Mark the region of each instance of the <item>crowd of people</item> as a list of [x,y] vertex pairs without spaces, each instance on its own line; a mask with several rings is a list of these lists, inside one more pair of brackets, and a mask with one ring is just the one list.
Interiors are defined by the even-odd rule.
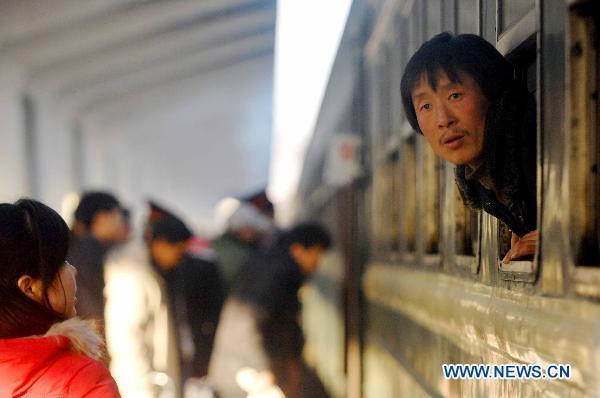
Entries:
[[[67,397],[234,397],[260,393],[284,393],[288,397],[300,397],[302,334],[298,321],[300,306],[296,294],[305,277],[311,274],[330,241],[326,231],[318,224],[302,223],[286,232],[274,228],[272,205],[263,192],[236,201],[222,220],[222,233],[206,245],[181,218],[154,201],[148,202],[148,212],[141,234],[133,233],[128,209],[110,192],[94,191],[82,194],[70,229],[58,213],[38,201],[25,199],[0,205],[0,356],[0,396],[47,396],[52,393]],[[242,304],[247,312],[234,310]],[[253,339],[253,346],[244,344]]]

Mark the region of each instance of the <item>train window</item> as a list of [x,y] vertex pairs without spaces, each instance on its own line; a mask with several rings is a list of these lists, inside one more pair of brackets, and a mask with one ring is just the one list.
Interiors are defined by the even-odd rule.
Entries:
[[371,189],[371,206],[373,217],[371,217],[371,235],[376,254],[377,253],[383,253],[387,251],[387,245],[385,231],[386,220],[387,216],[386,211],[389,207],[385,206],[385,198],[386,190],[384,174],[379,169],[379,167],[373,167],[373,177]]
[[[497,258],[500,268],[501,277],[505,280],[510,280],[528,282],[535,282],[537,267],[537,262],[530,259],[512,261],[508,264],[500,264],[500,262],[504,257],[510,248],[512,233],[506,224],[498,219],[497,240],[498,256]],[[507,59],[513,64],[516,78],[520,80],[523,84],[527,86],[530,93],[535,94],[537,83],[537,61],[535,36],[530,36],[525,40],[510,53],[506,55]]]
[[429,39],[442,31],[442,25],[441,0],[427,0],[426,5],[426,19],[427,17],[426,26],[426,38]]
[[388,162],[382,162],[373,169],[373,180],[370,198],[372,213],[371,235],[376,253],[383,256],[379,259],[386,260],[396,256],[399,252],[402,233],[401,229],[401,213],[400,200],[399,196],[401,191],[400,187],[401,176],[398,170],[399,160],[397,152]]
[[[507,55],[507,59],[513,64],[515,76],[522,84],[526,85],[530,93],[535,94],[537,78],[536,59],[536,45],[535,38],[532,36],[519,45],[514,51]],[[497,237],[498,241],[498,257],[500,261],[510,249],[512,233],[506,224],[499,220],[498,225]],[[503,266],[504,271],[513,268],[523,271],[522,265],[528,270],[532,270],[531,264],[517,264],[515,263],[508,267]],[[510,279],[514,279],[511,275]]]
[[474,212],[465,206],[455,183],[455,166],[448,162],[440,162],[439,184],[441,197],[440,209],[443,213],[440,219],[442,223],[441,229],[442,233],[441,241],[445,247],[440,248],[443,253],[446,266],[451,269],[456,267],[469,270],[476,273],[479,267],[479,249],[480,217],[478,212]]
[[479,213],[470,209],[464,205],[456,184],[454,184],[454,218],[455,224],[454,245],[456,265],[462,268],[472,269],[475,273],[477,269],[477,257],[479,250],[479,221]]
[[498,13],[500,30],[504,31],[527,15],[527,13],[535,8],[535,0],[499,0],[498,9]]
[[396,142],[398,142],[398,137],[400,134],[404,120],[404,113],[398,110],[402,110],[401,95],[399,88],[401,80],[405,57],[402,50],[402,43],[401,36],[402,32],[398,32],[398,34],[395,38],[395,44],[392,51],[392,62],[390,66],[392,78],[390,82],[391,92],[392,97],[391,100],[393,111],[389,112],[392,119],[392,133],[395,137]]
[[470,33],[477,34],[479,29],[478,28],[478,0],[459,0],[455,3],[458,8],[456,13],[457,19],[457,25],[458,33]]
[[[534,1],[520,1],[518,6],[515,1],[506,2],[505,0],[499,7],[498,17],[500,26],[497,30],[497,42],[496,47],[504,55],[514,52],[526,42],[531,41],[536,34],[538,25],[537,20],[537,12]],[[502,14],[503,7],[510,17],[509,22],[502,23],[508,16]]]
[[378,116],[381,121],[381,130],[380,132],[383,144],[386,145],[392,133],[392,108],[393,110],[392,101],[392,92],[390,83],[392,80],[393,75],[392,74],[393,70],[390,66],[392,59],[389,49],[385,47],[382,52],[382,61],[378,78],[380,101],[380,111]]
[[379,118],[380,108],[379,104],[381,100],[379,96],[379,89],[378,72],[379,68],[375,60],[373,63],[369,64],[366,69],[368,92],[369,101],[367,101],[368,105],[369,134],[370,140],[371,155],[370,157],[373,162],[376,158],[378,152],[381,148],[383,139],[380,135],[381,126],[381,122]]
[[401,182],[399,168],[399,157],[396,152],[392,158],[385,166],[385,178],[389,185],[388,194],[383,205],[387,207],[387,245],[388,251],[392,253],[397,253],[400,249],[400,219],[401,211],[399,195],[399,189]]
[[415,251],[416,247],[415,235],[416,229],[416,142],[415,131],[409,130],[408,136],[402,142],[400,152],[400,175],[402,183],[400,187],[400,207],[402,216],[400,220],[401,227],[400,234],[401,238],[400,241],[402,253],[411,253]]
[[370,156],[372,175],[370,190],[370,208],[372,212],[370,232],[374,247],[378,253],[384,250],[385,242],[384,235],[384,221],[386,217],[382,203],[385,196],[383,191],[385,187],[383,177],[377,160],[383,146],[383,138],[381,134],[381,105],[380,82],[379,72],[381,68],[378,63],[379,59],[372,59],[366,69],[368,92],[368,110],[370,145],[371,147]]
[[570,200],[571,244],[574,252],[576,264],[587,266],[600,266],[600,181],[598,168],[600,161],[600,140],[598,92],[600,83],[598,39],[598,2],[581,2],[570,10],[569,21],[569,67],[570,91],[568,100],[570,115],[570,179],[569,194]]
[[420,154],[422,157],[422,170],[421,175],[422,183],[417,185],[421,190],[423,219],[421,219],[423,235],[423,250],[425,254],[434,254],[439,252],[439,229],[440,205],[439,201],[440,187],[440,170],[442,163],[434,153],[430,146],[425,144],[423,140],[419,140],[420,146]]
[[413,54],[416,49],[418,41],[418,36],[417,32],[418,26],[418,20],[415,14],[417,12],[417,8],[413,2],[407,10],[404,10],[404,18],[402,19],[407,29],[407,34],[405,42],[408,46],[408,54]]

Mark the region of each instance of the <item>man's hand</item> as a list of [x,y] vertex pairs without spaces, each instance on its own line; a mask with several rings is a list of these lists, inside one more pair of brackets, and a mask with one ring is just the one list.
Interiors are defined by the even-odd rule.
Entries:
[[512,233],[511,244],[511,248],[506,254],[502,262],[504,264],[508,264],[510,261],[515,260],[531,255],[535,255],[538,237],[538,230],[534,230],[519,238],[516,234]]

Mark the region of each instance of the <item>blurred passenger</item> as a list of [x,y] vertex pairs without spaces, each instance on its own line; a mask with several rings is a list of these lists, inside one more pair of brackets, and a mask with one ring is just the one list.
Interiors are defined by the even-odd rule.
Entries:
[[[177,265],[169,269],[158,267],[167,284],[169,296],[176,310],[175,314],[182,356],[182,375],[184,380],[190,377],[201,377],[207,374],[216,329],[224,299],[224,284],[215,260],[215,254],[210,245],[210,241],[194,235],[180,219],[172,212],[155,201],[149,201],[150,211],[146,226],[146,233],[152,236],[152,231],[160,220],[171,220],[165,223],[159,223],[157,228],[186,231],[190,234],[184,255]],[[158,234],[154,233],[155,239]]]
[[241,198],[241,202],[247,203],[252,205],[258,210],[266,217],[272,221],[274,221],[274,208],[273,204],[269,199],[264,189]]
[[104,365],[98,361],[102,356],[102,339],[93,329],[90,323],[74,317],[77,288],[75,278],[78,272],[66,260],[69,237],[68,227],[59,215],[53,210],[39,202],[31,200],[21,200],[13,204],[0,203],[0,397],[62,397],[69,398],[90,397],[104,398],[119,397],[117,386]]
[[149,200],[148,203],[149,207],[149,211],[147,219],[145,225],[144,224],[143,238],[145,242],[149,242],[151,238],[152,234],[152,226],[155,222],[164,217],[168,216],[177,218],[171,211],[167,210],[164,206],[160,205],[154,200]]
[[[175,299],[186,304],[183,308],[180,304],[177,306],[179,319],[185,317],[193,342],[193,347],[185,352],[184,361],[184,377],[202,377],[207,375],[217,327],[224,299],[224,290],[223,283],[216,264],[201,258],[186,255],[180,266],[176,267],[167,277],[169,281],[169,286],[176,292]],[[180,328],[186,323],[180,322]]]
[[[155,262],[176,263],[178,259],[178,249],[182,251],[188,237],[182,236],[180,244],[172,244],[162,239],[153,245],[154,236],[150,236],[148,242],[134,241],[111,254],[107,260],[106,269],[106,330],[108,351],[111,357],[111,370],[124,397],[142,397],[147,398],[168,397],[180,397],[180,359],[173,315],[169,301],[166,284]],[[152,254],[152,251],[159,252],[157,261]]]
[[78,206],[75,211],[75,221],[72,228],[73,236],[69,250],[68,259],[72,264],[77,264],[78,270],[78,286],[79,284],[77,307],[78,314],[82,317],[104,321],[104,307],[105,303],[104,292],[104,280],[103,273],[106,254],[115,244],[124,241],[128,236],[128,229],[123,210],[119,202],[112,194],[105,192],[88,192],[83,194]]
[[301,309],[298,292],[307,277],[315,271],[322,256],[330,245],[330,237],[323,227],[315,223],[303,223],[282,234],[272,248],[254,257],[245,265],[238,287],[226,301],[218,329],[209,375],[211,381],[222,396],[230,398],[246,396],[240,384],[246,391],[279,387],[288,398],[317,396],[302,390],[309,372],[301,357],[304,341],[303,334],[298,319]]
[[225,232],[213,241],[213,248],[216,253],[220,270],[225,283],[226,291],[231,291],[237,282],[241,268],[253,254],[257,253],[260,247],[261,242],[270,230],[272,226],[271,220],[260,213],[253,205],[241,202],[231,199],[231,204],[227,203],[228,207],[218,215],[223,218],[221,223]]
[[122,391],[124,397],[156,397],[161,396],[180,397],[182,381],[190,377],[200,377],[206,374],[215,330],[223,299],[222,286],[215,264],[186,254],[192,233],[181,220],[170,214],[149,222],[147,242],[133,244],[110,259],[107,271],[107,331],[109,351],[112,357],[111,367]]

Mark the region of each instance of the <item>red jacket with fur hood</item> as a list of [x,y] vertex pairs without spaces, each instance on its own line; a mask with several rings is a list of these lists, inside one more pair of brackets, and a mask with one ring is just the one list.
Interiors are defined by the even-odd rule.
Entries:
[[97,360],[101,354],[101,340],[87,322],[74,318],[63,322],[53,325],[45,335],[14,339],[0,339],[0,398],[10,397],[47,398],[109,398],[120,397],[116,384],[106,367]]

